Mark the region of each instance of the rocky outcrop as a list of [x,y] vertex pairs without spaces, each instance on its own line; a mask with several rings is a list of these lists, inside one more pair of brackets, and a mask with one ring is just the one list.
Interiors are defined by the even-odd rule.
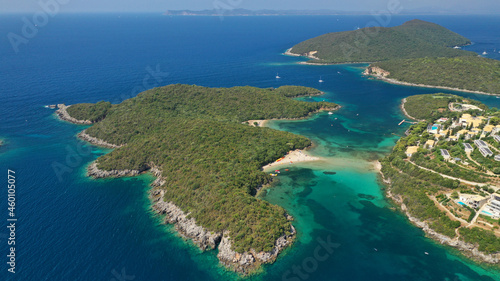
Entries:
[[68,114],[67,109],[71,106],[67,106],[64,104],[59,104],[57,105],[58,109],[56,112],[56,113],[60,119],[76,124],[81,124],[88,125],[93,123],[89,120],[79,120],[72,117]]
[[87,171],[87,176],[89,176],[94,178],[98,178],[119,177],[125,177],[136,176],[138,175],[142,172],[138,170],[113,170],[109,171],[101,170],[97,167],[97,162],[93,162],[88,166]]
[[117,145],[106,142],[105,141],[91,136],[86,133],[86,130],[84,130],[78,134],[78,136],[79,138],[88,142],[95,145],[103,147],[112,148],[118,148],[124,146],[122,145]]
[[379,67],[373,66],[369,66],[364,72],[363,74],[366,75],[373,75],[382,77],[386,77],[390,75],[390,72],[383,69]]
[[219,246],[219,252],[217,256],[222,264],[238,272],[245,274],[250,273],[256,269],[262,264],[267,263],[271,263],[275,261],[278,255],[283,249],[292,244],[295,237],[296,232],[293,226],[291,226],[290,235],[283,235],[276,240],[274,248],[268,252],[260,251],[262,252],[257,252],[253,249],[247,252],[241,253],[234,252],[231,248],[231,241],[229,237],[229,233],[225,232]]
[[211,249],[215,249],[221,240],[222,233],[208,231],[204,228],[196,224],[194,218],[187,218],[187,215],[181,209],[171,202],[165,202],[162,200],[164,191],[161,191],[160,198],[153,206],[153,209],[157,211],[160,214],[166,215],[165,222],[171,224],[175,224],[175,228],[181,236],[187,239],[191,239],[200,249],[204,250]]
[[[455,248],[459,250],[466,256],[472,259],[492,264],[496,264],[500,263],[500,254],[486,254],[478,250],[478,245],[473,244],[465,242],[461,240],[457,237],[451,238],[445,235],[438,233],[429,227],[428,223],[412,216],[408,211],[406,206],[403,201],[403,198],[399,195],[393,195],[389,187],[386,193],[387,197],[391,199],[400,206],[401,209],[412,223],[416,226],[420,228],[425,232],[427,236],[442,244],[444,244]],[[381,173],[381,174],[383,178],[383,174]],[[387,181],[390,183],[390,180]],[[384,180],[385,183],[385,177]]]

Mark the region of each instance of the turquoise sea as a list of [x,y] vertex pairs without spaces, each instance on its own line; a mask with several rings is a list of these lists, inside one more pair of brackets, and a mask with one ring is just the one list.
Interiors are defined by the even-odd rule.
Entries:
[[[398,107],[401,99],[409,95],[449,91],[393,85],[362,77],[362,65],[311,66],[296,64],[304,59],[281,55],[286,49],[301,41],[327,32],[350,30],[364,26],[373,20],[372,16],[202,17],[171,17],[148,14],[57,14],[14,52],[7,36],[10,32],[22,35],[23,17],[31,19],[33,15],[12,14],[0,16],[0,94],[2,105],[0,112],[0,137],[5,143],[0,148],[0,181],[4,183],[0,193],[0,280],[239,280],[238,276],[219,266],[215,251],[203,253],[176,235],[172,227],[163,225],[160,218],[151,212],[147,192],[153,179],[150,175],[123,179],[93,180],[85,177],[85,168],[91,161],[109,151],[80,142],[74,135],[86,127],[60,122],[46,104],[109,101],[117,103],[145,89],[175,83],[184,83],[215,87],[246,85],[261,87],[276,87],[289,84],[316,87],[327,94],[312,99],[337,102],[344,107],[333,115],[319,114],[307,120],[269,122],[270,127],[308,136],[315,142],[310,154],[323,157],[323,161],[289,165],[289,172],[280,174],[275,183],[260,194],[260,198],[285,207],[294,217],[298,235],[297,243],[280,255],[276,263],[264,267],[260,273],[245,280],[449,280],[500,280],[500,270],[471,262],[452,249],[438,244],[427,238],[386,200],[372,163],[387,154],[408,125],[397,126],[403,117]],[[436,22],[471,39],[475,43],[465,48],[496,59],[500,58],[499,16],[393,16],[388,25],[393,26],[415,18]],[[7,272],[8,239],[7,220],[7,168],[16,171],[16,274]],[[500,107],[500,99],[490,96],[453,92],[482,101],[491,106]],[[278,72],[282,79],[274,79]]]

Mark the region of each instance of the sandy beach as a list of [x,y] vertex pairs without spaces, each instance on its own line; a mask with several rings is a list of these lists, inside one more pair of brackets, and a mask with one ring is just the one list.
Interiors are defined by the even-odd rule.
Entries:
[[268,121],[269,120],[249,120],[247,121],[250,126],[259,127],[265,127],[265,126]]
[[302,162],[316,161],[321,159],[318,157],[314,157],[306,154],[306,152],[302,150],[295,150],[290,152],[280,160],[269,164],[263,167],[263,170],[273,167],[292,164]]

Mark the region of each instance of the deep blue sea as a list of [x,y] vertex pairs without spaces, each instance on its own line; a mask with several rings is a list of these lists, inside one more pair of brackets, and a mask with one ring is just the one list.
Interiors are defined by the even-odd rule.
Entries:
[[[261,273],[246,280],[449,280],[500,280],[500,270],[478,265],[466,259],[452,249],[440,245],[425,237],[423,232],[413,226],[385,200],[371,161],[387,154],[406,127],[397,125],[403,117],[398,107],[401,99],[409,95],[438,92],[443,90],[393,85],[362,77],[362,65],[311,66],[296,64],[304,59],[281,55],[286,49],[303,40],[329,32],[351,30],[364,26],[375,18],[371,16],[204,17],[171,17],[148,14],[56,15],[20,44],[16,54],[8,38],[9,32],[22,36],[23,16],[31,21],[32,15],[13,14],[0,16],[0,138],[4,143],[0,150],[0,280],[137,280],[236,280],[240,277],[219,266],[215,251],[203,253],[179,237],[151,211],[147,193],[153,178],[147,175],[124,179],[92,180],[85,176],[86,165],[109,151],[80,142],[75,135],[85,127],[59,121],[47,104],[107,101],[118,103],[146,89],[173,83],[184,83],[215,87],[246,85],[261,87],[276,87],[288,84],[316,87],[327,94],[314,99],[337,102],[344,107],[333,115],[318,114],[306,121],[271,121],[270,127],[306,135],[315,142],[311,154],[325,157],[324,161],[293,166],[259,197],[282,206],[294,216],[298,234],[297,243],[280,255],[275,264],[264,267]],[[389,22],[390,27],[415,18],[436,22],[471,39],[475,43],[465,48],[496,59],[500,59],[500,18],[484,16],[393,16]],[[8,247],[7,169],[16,171],[16,274],[8,273]],[[317,259],[314,254],[321,241],[330,241],[338,247],[325,258]],[[500,107],[500,100],[495,97],[454,92],[483,101],[490,106]],[[336,175],[325,175],[323,171],[335,171]],[[274,79],[278,72],[282,79]]]

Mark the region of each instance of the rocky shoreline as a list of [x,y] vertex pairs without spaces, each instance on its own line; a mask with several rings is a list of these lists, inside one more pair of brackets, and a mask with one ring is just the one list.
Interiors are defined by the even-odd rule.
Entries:
[[[236,252],[231,249],[232,245],[230,238],[230,234],[226,231],[222,232],[212,232],[196,224],[195,218],[188,218],[189,214],[187,214],[177,206],[171,202],[166,202],[162,199],[166,191],[160,187],[166,182],[161,176],[161,172],[157,167],[153,166],[149,171],[157,178],[152,184],[152,188],[149,196],[152,202],[152,209],[157,213],[161,215],[165,215],[165,223],[170,224],[174,224],[177,232],[185,239],[189,239],[198,247],[203,251],[218,249],[217,256],[221,264],[234,271],[246,276],[256,271],[262,264],[274,262],[281,251],[293,243],[296,236],[296,229],[291,225],[290,235],[283,235],[276,240],[274,248],[268,252],[258,252],[252,249],[243,253]],[[116,170],[108,171],[100,170],[97,166],[97,162],[93,161],[87,168],[87,175],[94,178],[125,177],[140,175],[142,171],[136,170]],[[293,218],[287,215],[287,219],[292,220]]]
[[400,81],[395,79],[386,77],[388,75],[381,75],[376,73],[371,70],[368,70],[374,68],[369,66],[366,71],[362,74],[367,75],[369,75],[386,82],[393,84],[409,86],[417,87],[432,88],[443,89],[463,92],[494,96],[498,96],[500,95],[486,92],[469,90],[457,88],[442,86],[435,86],[431,85],[419,84],[412,83]]
[[60,119],[76,124],[85,125],[89,125],[93,123],[89,120],[79,120],[70,116],[67,111],[67,108],[71,107],[64,104],[59,104],[57,105],[58,109],[56,112],[56,113]]
[[429,227],[428,223],[412,216],[408,211],[406,205],[405,205],[401,196],[392,194],[390,186],[391,182],[390,179],[386,179],[382,171],[379,171],[383,181],[387,186],[386,193],[386,197],[389,198],[400,207],[401,211],[404,213],[411,223],[420,228],[426,233],[426,236],[438,242],[452,247],[458,250],[467,257],[476,261],[492,264],[500,264],[500,254],[486,254],[478,250],[478,246],[461,240],[457,237],[451,238],[445,235],[438,233]]
[[293,226],[291,226],[291,235],[284,235],[278,238],[275,242],[275,247],[269,252],[257,252],[253,249],[243,253],[236,252],[231,249],[232,245],[230,238],[230,233],[226,231],[220,232],[212,232],[198,225],[193,217],[188,219],[188,215],[177,206],[171,202],[167,202],[163,201],[165,190],[160,188],[165,181],[161,178],[161,170],[154,168],[150,170],[158,179],[152,184],[153,188],[150,192],[150,198],[153,203],[153,208],[158,214],[165,215],[165,223],[174,224],[177,232],[184,238],[190,240],[202,250],[211,250],[218,249],[217,256],[221,264],[234,271],[244,275],[250,274],[258,269],[262,264],[274,262],[281,251],[288,246],[292,244],[295,238],[296,232]]
[[[152,183],[152,188],[149,196],[152,202],[152,209],[157,213],[161,215],[165,215],[165,223],[175,225],[175,230],[185,239],[189,239],[198,247],[203,251],[218,249],[217,256],[221,264],[234,271],[244,275],[250,274],[256,271],[262,264],[274,262],[281,251],[293,243],[296,236],[296,229],[291,225],[290,235],[283,235],[276,240],[274,248],[268,252],[258,252],[252,249],[243,253],[238,253],[231,249],[232,245],[230,238],[230,234],[226,231],[220,232],[212,232],[196,224],[195,218],[188,218],[189,216],[177,206],[171,202],[166,202],[163,200],[166,190],[160,188],[165,182],[161,175],[161,171],[157,167],[153,167],[149,171],[158,178]],[[97,168],[97,162],[93,162],[88,166],[87,175],[94,178],[122,177],[135,176],[139,175],[142,171],[134,170],[120,170],[104,171]],[[291,220],[294,219],[287,215],[287,219]]]
[[91,136],[86,133],[86,130],[84,130],[77,135],[80,139],[81,139],[90,143],[94,145],[109,148],[118,148],[124,146],[122,145],[115,145],[104,141],[104,140],[96,138]]

